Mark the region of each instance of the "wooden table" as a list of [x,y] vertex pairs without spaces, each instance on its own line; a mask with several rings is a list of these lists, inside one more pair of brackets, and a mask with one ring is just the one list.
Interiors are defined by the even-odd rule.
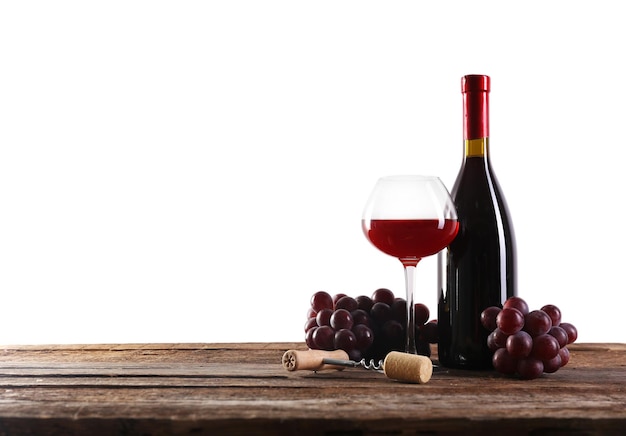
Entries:
[[361,369],[324,372],[287,372],[281,365],[282,353],[288,349],[306,349],[302,343],[172,344],[37,346],[0,347],[0,435],[27,434],[65,435],[124,434],[294,434],[370,435],[397,434],[505,434],[509,436],[525,434],[626,434],[626,344],[572,344],[570,364],[555,373],[530,381],[507,378],[492,372],[471,372],[455,370],[436,370],[430,382],[421,385],[396,382],[381,374]]

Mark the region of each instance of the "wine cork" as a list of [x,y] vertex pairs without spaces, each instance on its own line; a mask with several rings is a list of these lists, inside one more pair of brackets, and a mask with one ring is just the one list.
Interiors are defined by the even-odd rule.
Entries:
[[391,351],[385,358],[383,364],[384,372],[387,377],[400,381],[407,382],[418,383],[422,384],[428,382],[432,376],[433,366],[430,358],[425,356]]
[[305,351],[295,350],[289,350],[285,352],[282,358],[283,367],[289,371],[304,370],[314,370],[314,371],[330,369],[344,369],[343,366],[323,364],[322,360],[325,358],[329,358],[343,360],[347,360],[348,356],[346,352],[342,350],[327,351],[310,349]]

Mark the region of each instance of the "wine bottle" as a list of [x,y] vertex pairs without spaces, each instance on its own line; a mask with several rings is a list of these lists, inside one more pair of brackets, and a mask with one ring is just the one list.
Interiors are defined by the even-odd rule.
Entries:
[[462,164],[451,194],[456,207],[460,226],[458,235],[448,247],[439,253],[438,308],[438,327],[439,331],[438,354],[440,363],[447,367],[469,369],[486,369],[491,367],[492,354],[487,345],[488,332],[480,323],[480,313],[489,306],[501,306],[507,298],[516,295],[516,250],[514,233],[507,205],[489,159],[489,103],[490,77],[483,75],[469,75],[462,78],[464,151]]

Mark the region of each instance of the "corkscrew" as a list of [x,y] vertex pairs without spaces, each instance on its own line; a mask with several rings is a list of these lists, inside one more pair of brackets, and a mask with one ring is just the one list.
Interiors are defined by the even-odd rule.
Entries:
[[346,352],[342,350],[329,351],[317,350],[300,351],[296,350],[289,350],[284,353],[282,360],[283,367],[289,371],[304,370],[318,371],[332,369],[337,369],[341,370],[347,367],[359,368],[383,373],[389,378],[399,381],[418,383],[425,383],[429,381],[432,375],[433,367],[431,360],[425,356],[403,353],[395,351],[390,352],[384,359],[379,361],[362,359],[358,361],[350,360]]
[[321,363],[328,365],[333,365],[345,367],[361,367],[365,369],[374,371],[384,373],[384,361],[380,359],[377,363],[373,358],[368,361],[366,359],[362,359],[359,361],[345,360],[329,358],[323,358]]

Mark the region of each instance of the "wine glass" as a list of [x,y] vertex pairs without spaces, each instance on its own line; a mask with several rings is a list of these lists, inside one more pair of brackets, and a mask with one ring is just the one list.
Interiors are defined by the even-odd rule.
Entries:
[[448,191],[438,177],[411,175],[381,177],[375,185],[365,206],[362,218],[362,227],[366,237],[377,248],[383,252],[399,259],[404,266],[407,302],[406,345],[406,353],[416,354],[414,298],[415,290],[415,272],[418,262],[424,257],[435,254],[448,245],[456,236],[459,226],[455,207]]

